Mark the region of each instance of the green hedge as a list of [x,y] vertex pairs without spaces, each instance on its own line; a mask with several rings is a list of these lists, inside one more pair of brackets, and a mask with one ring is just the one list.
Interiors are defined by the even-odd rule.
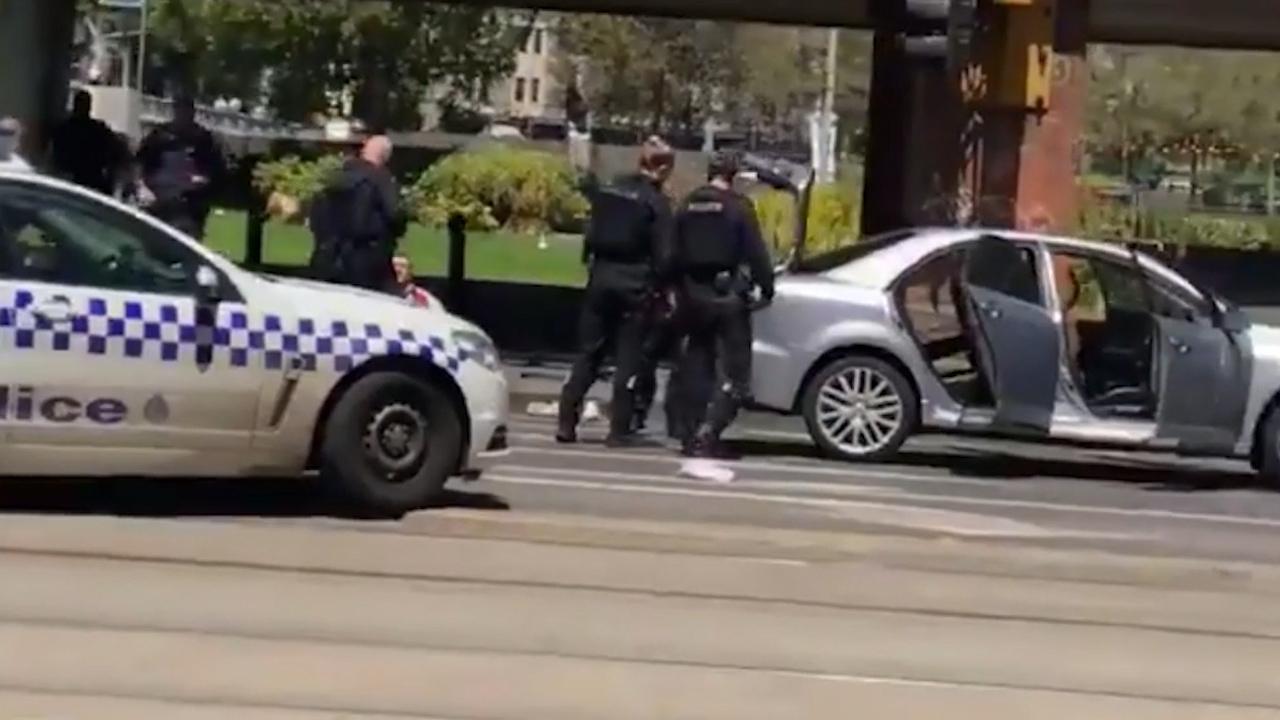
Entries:
[[[811,198],[806,236],[806,254],[823,252],[856,241],[859,233],[860,209],[860,198],[854,189],[844,183],[815,186]],[[791,249],[793,242],[795,209],[793,196],[780,191],[764,191],[753,197],[764,236],[776,255],[781,256]]]
[[487,230],[503,228],[520,232],[533,232],[574,227],[581,223],[589,209],[587,201],[577,189],[574,174],[566,158],[545,152],[494,145],[452,154],[428,169],[415,184],[410,193],[415,214],[424,224],[437,225],[444,224],[452,213],[460,213],[467,219],[469,227]]
[[1113,203],[1093,203],[1086,205],[1081,215],[1080,234],[1086,237],[1104,240],[1125,240],[1156,241],[1181,246],[1212,247],[1246,250],[1280,250],[1280,217],[1245,217],[1174,211],[1135,211],[1122,205]]
[[330,154],[311,160],[305,160],[295,155],[290,155],[274,160],[260,163],[254,168],[253,181],[255,189],[269,199],[268,208],[271,215],[287,219],[294,219],[303,212],[310,201],[324,186],[330,177],[342,167],[345,158],[339,154]]

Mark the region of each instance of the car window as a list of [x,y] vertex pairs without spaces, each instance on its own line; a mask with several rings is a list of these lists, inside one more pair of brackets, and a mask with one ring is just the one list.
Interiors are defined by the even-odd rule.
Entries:
[[818,274],[830,271],[882,250],[889,248],[917,234],[912,230],[900,230],[864,238],[855,243],[830,251],[805,258],[798,263],[792,272],[799,274]]
[[1042,296],[1035,255],[1032,249],[999,239],[985,238],[965,247],[965,282],[974,287],[986,289],[1033,304],[1042,304]]
[[4,277],[72,285],[167,294],[186,294],[192,290],[194,273],[201,261],[199,255],[151,226],[111,207],[52,189],[0,185],[0,272]]
[[1148,290],[1145,277],[1134,268],[1120,263],[1090,257],[1088,269],[1096,276],[1099,288],[1107,308],[1134,312],[1148,312],[1150,308]]
[[1213,325],[1213,318],[1207,302],[1203,299],[1190,296],[1185,292],[1159,281],[1150,282],[1152,293],[1152,310],[1157,316],[1188,322],[1206,325]]
[[959,274],[961,260],[958,253],[946,252],[931,259],[914,269],[904,277],[897,290],[898,301],[920,343],[926,345],[941,340],[959,337],[964,333],[957,307],[957,289],[955,281]]

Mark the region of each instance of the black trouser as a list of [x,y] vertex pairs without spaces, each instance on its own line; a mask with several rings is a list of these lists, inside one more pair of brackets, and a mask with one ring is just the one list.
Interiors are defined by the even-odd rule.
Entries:
[[681,441],[687,445],[691,442],[699,426],[704,420],[716,381],[716,370],[713,357],[707,353],[697,353],[691,354],[687,351],[688,337],[684,336],[681,341],[676,362],[668,382],[665,405],[668,436]]
[[[651,300],[650,313],[643,343],[641,357],[637,368],[634,395],[634,423],[637,429],[643,428],[649,416],[656,393],[656,377],[658,365],[665,359],[671,358],[683,339],[684,332],[677,317],[665,314],[666,306],[658,300]],[[668,384],[668,397],[671,391]]]
[[693,450],[708,451],[751,397],[752,329],[749,308],[745,299],[736,293],[721,293],[707,284],[688,283],[683,302],[689,329],[689,337],[683,362],[687,383],[715,372],[717,384],[709,406],[702,405],[706,416],[697,429]]
[[345,242],[339,248],[339,283],[381,292],[391,292],[394,278],[392,263],[393,254],[388,243],[372,241]]
[[635,378],[640,361],[647,322],[646,303],[649,290],[640,271],[622,266],[594,269],[585,296],[580,327],[580,354],[562,391],[559,414],[560,434],[568,436],[574,433],[579,420],[583,399],[598,376],[610,345],[615,349],[615,364],[610,435],[618,438],[630,433],[633,413]]

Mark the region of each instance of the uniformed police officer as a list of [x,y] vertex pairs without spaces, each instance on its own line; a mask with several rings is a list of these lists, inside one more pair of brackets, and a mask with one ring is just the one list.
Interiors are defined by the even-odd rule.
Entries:
[[174,101],[174,120],[156,128],[143,140],[137,157],[145,190],[142,194],[151,214],[192,237],[202,239],[214,197],[226,173],[225,161],[212,134],[197,123],[194,98],[184,95]]
[[720,436],[750,397],[752,337],[751,317],[754,289],[759,288],[759,302],[769,303],[774,293],[773,267],[751,200],[733,190],[732,184],[740,169],[741,159],[734,151],[715,154],[708,167],[709,184],[692,192],[677,212],[673,272],[680,280],[682,310],[689,334],[685,356],[681,362],[689,376],[718,372],[718,384],[704,415],[692,409],[688,415],[705,417],[694,432],[684,440],[684,454],[696,458],[715,458]]
[[564,443],[574,443],[583,400],[598,374],[611,338],[616,352],[609,445],[619,446],[639,443],[632,428],[635,376],[641,355],[648,317],[646,303],[654,289],[660,287],[669,269],[672,222],[670,205],[661,189],[674,168],[674,153],[667,143],[652,137],[642,147],[638,173],[627,175],[592,192],[592,216],[585,240],[590,269],[580,327],[581,353],[561,394],[557,440]]

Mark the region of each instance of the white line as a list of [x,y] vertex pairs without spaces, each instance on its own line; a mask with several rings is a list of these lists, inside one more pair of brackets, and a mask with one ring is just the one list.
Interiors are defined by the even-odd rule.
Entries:
[[1130,538],[1134,536],[1051,529],[1035,524],[998,516],[982,515],[957,511],[851,500],[763,494],[680,487],[664,487],[531,477],[513,474],[495,473],[485,479],[502,484],[526,485],[641,494],[669,495],[759,502],[812,508],[839,514],[845,519],[887,526],[910,527],[949,534],[982,537],[1058,538],[1068,537],[1091,537]]
[[[989,508],[1013,508],[1122,517],[1139,517],[1166,520],[1202,522],[1272,528],[1280,528],[1280,519],[1258,518],[1224,515],[1148,509],[1129,509],[1054,503],[1039,501],[986,498],[975,498],[953,495],[934,495],[905,491],[898,491],[887,497],[895,501],[911,501],[961,505]],[[517,468],[545,473],[579,474],[584,477],[597,477],[608,479],[613,475],[666,483],[672,482],[672,478],[661,476],[648,476],[610,473],[604,471],[570,470],[524,466],[501,466],[494,469],[500,474],[503,469]],[[877,488],[871,489],[850,485],[846,495],[887,496]],[[603,484],[604,488],[625,486]],[[831,502],[845,502],[832,498]],[[628,489],[641,486],[629,485]],[[492,477],[486,474],[485,479]],[[817,500],[821,498],[807,498]]]
[[[701,486],[707,483],[674,476],[634,473],[502,464],[494,467],[492,472],[516,471],[520,472],[574,477],[657,483],[668,485]],[[744,479],[737,479],[732,482],[733,487],[751,488],[762,490],[808,490],[848,495],[853,494],[867,496],[899,496],[904,492],[896,488],[876,486],[861,486],[846,484],[799,481],[779,481]]]
[[[924,482],[951,485],[967,485],[985,487],[1006,487],[1005,481],[955,477],[940,475],[934,476],[887,472],[851,463],[842,468],[756,461],[732,461],[724,464],[737,469],[781,473],[821,475],[846,478],[853,480],[860,478],[881,479],[920,483]],[[518,445],[511,448],[514,455],[524,454],[592,458],[614,461],[646,462],[669,460],[675,463],[678,459],[669,454],[654,452],[646,453],[607,451],[576,450],[549,446],[545,447]]]

